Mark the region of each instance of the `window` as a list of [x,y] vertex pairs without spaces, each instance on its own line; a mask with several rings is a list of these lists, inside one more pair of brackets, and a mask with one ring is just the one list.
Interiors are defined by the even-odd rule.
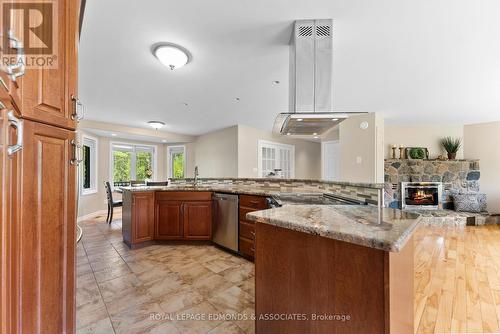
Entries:
[[260,140],[259,139],[258,148],[258,161],[259,177],[265,177],[270,176],[270,173],[275,173],[275,169],[281,169],[283,178],[294,178],[294,153],[295,149],[293,145],[288,145]]
[[111,143],[112,172],[113,182],[127,182],[131,180],[141,181],[154,179],[155,161],[155,147],[146,145],[123,144],[119,143]]
[[168,172],[167,174],[169,178],[175,178],[173,179],[181,178],[185,178],[185,167],[186,161],[185,146],[170,146],[167,148],[168,160]]
[[83,194],[91,194],[97,192],[97,139],[92,137],[86,136],[81,137],[83,141],[82,152],[82,160],[80,171],[80,176],[81,192]]

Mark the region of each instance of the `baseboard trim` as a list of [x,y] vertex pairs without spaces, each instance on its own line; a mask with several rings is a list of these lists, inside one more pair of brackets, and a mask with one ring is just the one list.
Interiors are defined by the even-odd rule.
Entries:
[[81,216],[77,218],[77,222],[79,222],[91,219],[96,217],[100,215],[107,215],[107,210],[100,210],[83,216]]

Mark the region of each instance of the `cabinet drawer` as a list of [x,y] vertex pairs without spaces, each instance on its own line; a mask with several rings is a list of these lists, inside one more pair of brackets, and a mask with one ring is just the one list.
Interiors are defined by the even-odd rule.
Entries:
[[239,235],[241,237],[243,237],[252,240],[254,240],[255,236],[255,224],[246,222],[240,221],[239,228],[240,226]]
[[249,221],[246,217],[247,214],[251,212],[260,211],[260,210],[245,208],[240,207],[239,212],[239,219],[240,221],[249,223],[254,224],[254,222],[253,221]]
[[186,201],[210,201],[212,198],[212,192],[186,191],[182,192],[172,191],[164,191],[162,192],[156,192],[156,196],[157,200],[163,200]]
[[240,195],[240,206],[257,209],[260,210],[269,208],[268,207],[268,203],[267,205],[266,197],[260,196]]
[[239,250],[242,255],[249,257],[253,259],[254,257],[254,241],[252,240],[240,237],[239,240]]

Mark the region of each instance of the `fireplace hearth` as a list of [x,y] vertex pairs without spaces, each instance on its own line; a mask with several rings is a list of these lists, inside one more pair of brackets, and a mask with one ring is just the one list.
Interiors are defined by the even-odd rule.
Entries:
[[402,205],[402,209],[428,209],[433,210],[442,209],[442,193],[443,187],[441,182],[402,182],[401,187],[402,195],[401,193]]

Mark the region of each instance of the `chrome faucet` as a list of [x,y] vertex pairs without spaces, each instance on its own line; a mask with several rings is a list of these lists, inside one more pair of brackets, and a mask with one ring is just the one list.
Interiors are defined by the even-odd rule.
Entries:
[[198,178],[199,174],[198,170],[198,166],[195,166],[194,172],[194,176],[193,185],[196,186],[198,185]]

